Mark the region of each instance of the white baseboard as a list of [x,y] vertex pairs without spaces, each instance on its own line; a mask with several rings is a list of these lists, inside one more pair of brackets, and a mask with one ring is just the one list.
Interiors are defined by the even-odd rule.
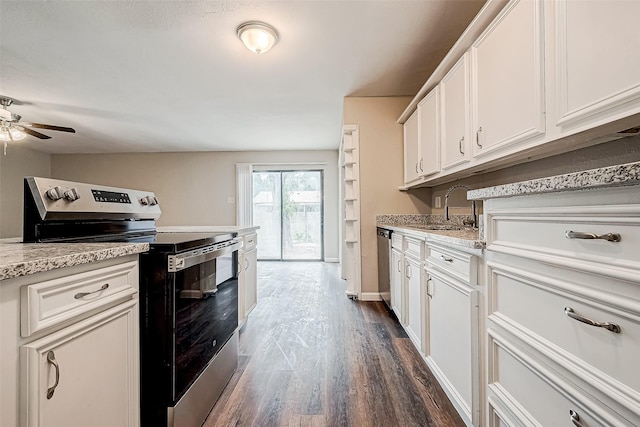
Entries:
[[380,301],[382,300],[379,292],[363,292],[362,294],[361,292],[360,300],[365,301]]
[[339,261],[339,259],[337,258],[325,258],[325,260],[324,261],[328,263],[338,263]]

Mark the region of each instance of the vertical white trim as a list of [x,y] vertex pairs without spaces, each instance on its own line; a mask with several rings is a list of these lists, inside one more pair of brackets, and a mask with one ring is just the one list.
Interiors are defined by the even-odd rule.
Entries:
[[253,221],[252,220],[252,181],[253,163],[236,163],[236,225],[241,227],[246,226],[251,226]]

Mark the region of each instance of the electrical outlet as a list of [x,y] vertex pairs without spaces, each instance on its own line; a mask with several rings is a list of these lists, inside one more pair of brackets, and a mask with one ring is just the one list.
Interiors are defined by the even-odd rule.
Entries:
[[441,198],[440,196],[436,196],[435,199],[435,208],[441,208]]
[[235,197],[227,197],[227,203],[230,204],[234,204],[235,202]]

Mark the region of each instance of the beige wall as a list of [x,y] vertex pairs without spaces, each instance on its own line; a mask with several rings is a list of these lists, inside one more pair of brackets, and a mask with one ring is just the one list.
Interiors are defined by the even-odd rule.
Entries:
[[7,148],[7,155],[0,154],[0,238],[18,237],[22,235],[23,195],[23,180],[25,176],[34,176],[49,177],[51,173],[51,155],[29,149],[24,144],[16,143],[10,143]]
[[421,189],[409,192],[402,192],[397,189],[403,184],[403,127],[395,122],[413,97],[346,97],[344,101],[344,113],[343,120],[345,125],[359,125],[360,160],[360,189],[362,292],[378,292],[377,267],[376,214],[411,213],[430,213],[430,189]]
[[325,165],[315,165],[314,169],[324,169],[325,207],[325,257],[338,259],[338,151],[321,151],[208,152],[182,153],[96,154],[53,155],[51,173],[54,178],[113,186],[154,191],[160,202],[163,211],[157,225],[234,225],[236,221],[236,203],[227,203],[227,198],[236,197],[235,176],[235,163],[267,163],[276,164],[321,162]]

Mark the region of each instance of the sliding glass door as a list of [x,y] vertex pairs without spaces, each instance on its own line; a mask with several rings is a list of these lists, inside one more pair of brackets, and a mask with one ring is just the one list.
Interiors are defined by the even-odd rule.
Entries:
[[258,231],[258,258],[264,260],[323,260],[323,202],[322,171],[265,171],[253,173],[253,223],[261,228]]

